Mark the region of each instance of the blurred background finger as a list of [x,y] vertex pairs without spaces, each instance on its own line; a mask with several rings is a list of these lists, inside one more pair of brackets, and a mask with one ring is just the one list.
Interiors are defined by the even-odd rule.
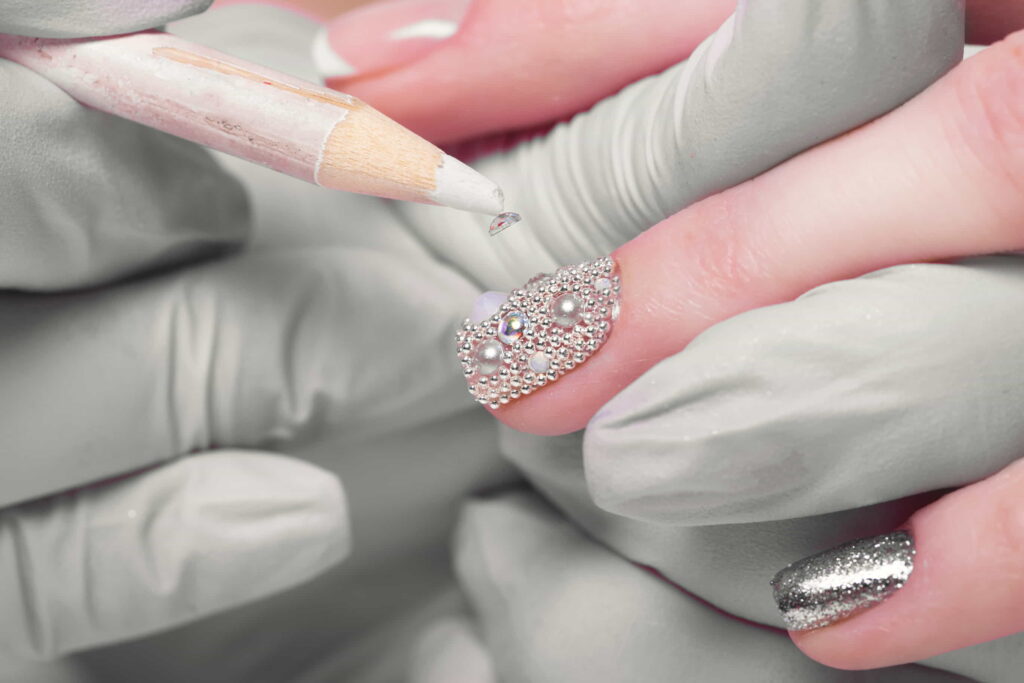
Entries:
[[[360,97],[435,142],[449,142],[550,123],[581,111],[628,84],[662,70],[682,60],[728,16],[735,4],[735,0],[651,0],[638,12],[636,4],[621,0],[594,5],[576,0],[568,2],[485,0],[395,0],[374,3],[342,14],[322,29],[312,50],[327,84]],[[412,92],[430,94],[410,98]]]
[[7,654],[44,658],[163,630],[300,584],[339,561],[349,552],[350,538],[344,497],[336,477],[311,465],[283,457],[240,451],[223,451],[187,459],[132,477],[0,511],[0,600],[5,618],[0,623],[0,649]]

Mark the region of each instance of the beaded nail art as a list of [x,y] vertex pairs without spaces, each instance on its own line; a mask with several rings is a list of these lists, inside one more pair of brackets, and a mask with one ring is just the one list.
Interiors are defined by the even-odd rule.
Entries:
[[457,350],[469,387],[469,393],[480,403],[495,409],[558,379],[588,359],[606,341],[619,314],[621,282],[613,259],[606,257],[593,261],[560,268],[552,274],[538,274],[521,288],[513,290],[495,314],[479,323],[467,319],[456,335]]

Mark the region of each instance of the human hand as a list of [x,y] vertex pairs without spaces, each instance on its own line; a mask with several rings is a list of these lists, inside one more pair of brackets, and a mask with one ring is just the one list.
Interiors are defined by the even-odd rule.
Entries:
[[[95,461],[75,457],[83,436],[104,435],[94,448],[120,467],[129,461],[140,467],[175,454],[222,444],[256,445],[269,439],[287,441],[328,428],[369,432],[416,426],[465,409],[452,368],[424,361],[444,357],[445,330],[471,297],[474,286],[463,274],[507,281],[558,261],[559,252],[580,258],[580,237],[592,229],[590,221],[567,221],[567,233],[554,229],[530,243],[515,235],[483,250],[477,233],[455,233],[461,220],[444,211],[421,213],[372,201],[339,201],[339,208],[317,214],[317,204],[286,200],[293,186],[274,183],[283,189],[275,202],[260,196],[256,212],[277,236],[327,215],[338,216],[339,227],[351,225],[342,246],[277,254],[260,254],[152,279],[142,284],[47,301],[47,307],[15,295],[4,303],[10,323],[39,331],[34,339],[8,339],[8,385],[15,396],[24,388],[31,407],[46,397],[57,414],[70,415],[95,405],[51,441],[26,411],[9,410],[7,431],[63,466],[74,462],[81,477]],[[851,35],[873,35],[872,54],[884,53],[888,37],[904,35],[912,24],[931,37],[927,46],[905,41],[884,59],[906,61],[898,55],[915,55],[912,65],[879,100],[854,102],[855,115],[844,112],[811,131],[798,116],[788,140],[755,161],[767,165],[895,105],[939,75],[954,52],[935,37],[950,34],[947,24],[922,17],[923,5],[906,3],[886,21],[853,26]],[[612,155],[601,136],[585,135],[586,117],[554,133],[545,151],[532,144],[507,157],[486,160],[523,190],[527,179],[553,174],[566,140]],[[761,167],[709,164],[707,184],[683,189],[683,200],[730,182],[734,171],[754,175]],[[151,348],[169,336],[195,343],[169,363],[152,363]],[[576,201],[577,186],[550,186],[537,205],[539,217],[544,202]],[[153,406],[153,386],[166,386],[166,376],[181,380]],[[367,311],[380,328],[372,332],[350,325],[352,319],[366,320]],[[394,393],[396,383],[414,375],[418,381],[411,393]],[[432,258],[438,247],[455,262],[462,275]],[[601,207],[612,212],[622,207],[623,193],[613,193]],[[836,56],[814,42],[811,55],[833,64]],[[68,321],[78,321],[89,333],[67,339]],[[787,114],[758,120],[775,134]],[[387,377],[365,359],[388,357]],[[581,203],[552,215],[564,217],[595,206]],[[112,364],[99,362],[114,346],[123,352]],[[852,87],[868,74],[843,72]],[[807,86],[798,79],[784,82],[796,94]],[[254,199],[271,184],[250,184]],[[620,226],[623,231],[644,229],[632,220]],[[80,359],[52,368],[51,358]],[[669,91],[681,81],[667,78],[660,80]],[[585,240],[582,254],[594,253],[592,239]],[[756,110],[764,101],[756,97],[744,105]],[[595,179],[598,196],[608,176]],[[593,237],[615,242],[616,234]],[[508,266],[487,268],[508,259]],[[280,368],[279,379],[267,368]]]
[[[1013,262],[991,264],[970,262],[955,266],[920,266],[892,271],[848,285],[847,297],[836,294],[847,283],[832,285],[807,297],[801,313],[794,304],[742,316],[716,336],[716,327],[687,351],[661,365],[617,399],[591,423],[587,453],[591,486],[601,504],[640,518],[689,523],[777,519],[862,505],[940,486],[956,485],[991,472],[1015,458],[1016,431],[1002,423],[993,434],[984,420],[964,425],[963,420],[977,415],[978,394],[984,394],[983,405],[1005,405],[1000,399],[1005,383],[989,382],[988,372],[966,383],[967,396],[936,396],[936,390],[960,379],[949,374],[965,367],[977,369],[977,342],[971,337],[963,346],[946,344],[951,332],[967,323],[984,338],[1017,338],[987,322],[994,305],[988,295],[999,290],[998,301],[1010,303],[1005,293],[1014,290]],[[767,300],[785,300],[809,285],[792,282],[792,275],[828,280],[907,260],[944,258],[1020,247],[1007,222],[984,225],[957,236],[958,226],[975,224],[978,219],[1019,213],[1012,203],[1012,186],[1003,186],[988,171],[1002,163],[999,147],[984,139],[984,120],[989,108],[997,109],[1009,75],[996,64],[1013,62],[1005,46],[1001,57],[987,57],[974,73],[950,75],[963,80],[946,89],[947,99],[929,92],[930,104],[908,106],[918,117],[901,112],[904,121],[888,126],[890,136],[864,140],[865,131],[818,151],[861,148],[866,154],[835,160],[833,168],[856,169],[850,187],[825,195],[840,200],[805,222],[797,204],[825,184],[811,181],[830,165],[820,157],[805,166],[805,184],[781,176],[784,169],[768,174],[757,191],[750,191],[724,208],[745,211],[738,219],[724,210],[696,215],[703,218],[720,216],[726,229],[742,222],[751,205],[767,209],[766,222],[790,223],[794,215],[807,229],[799,233],[805,242],[819,239],[824,263],[798,264],[784,256],[805,253],[789,243],[773,244],[776,235],[769,230],[754,233],[753,251],[767,261],[767,268],[744,258],[752,245],[728,237],[687,262],[668,240],[655,244],[647,254],[669,254],[694,271],[708,275],[706,266],[739,265],[738,272],[710,272],[709,285],[737,285],[729,279],[751,275],[757,284],[769,284],[771,278],[795,289],[790,293],[769,290]],[[867,176],[880,167],[863,161],[873,156],[881,160],[883,149],[914,170],[938,162],[923,179],[933,178],[933,186],[892,183],[882,190],[898,189],[912,199],[900,202],[889,192],[879,206],[857,211],[856,200],[878,186],[878,179]],[[603,389],[593,374],[564,389],[562,400],[524,409],[525,425],[553,414],[565,426],[565,414]],[[666,271],[662,301],[691,303],[670,288],[681,281],[676,267],[652,266],[658,259],[637,257],[636,271]],[[953,142],[982,147],[980,165],[959,176],[946,173],[967,155],[949,149],[948,132],[953,125]],[[966,188],[967,201],[956,204],[938,202],[923,213],[914,192],[940,197],[939,187]],[[880,254],[864,250],[857,229],[876,225],[878,238],[865,241],[882,249],[904,249],[899,259],[866,265]],[[751,304],[745,302],[730,312],[706,311],[708,302],[733,291],[703,292],[696,330]],[[933,310],[945,310],[946,300],[952,297],[953,321],[920,320],[927,296],[942,297]],[[793,461],[780,458],[780,451],[823,453],[793,482]],[[811,383],[839,393],[838,411],[832,401],[807,399]],[[677,427],[681,419],[699,429],[698,444],[680,443]],[[808,360],[783,345],[795,337],[821,352]],[[892,399],[881,407],[868,405],[863,385],[870,379],[870,386]],[[979,115],[969,97],[962,111],[951,106],[976,85],[980,91]],[[929,455],[939,465],[920,471],[922,443],[935,447]],[[822,225],[839,227],[828,235],[842,244],[828,245],[814,231]],[[853,367],[869,373],[862,383],[841,381]],[[694,414],[692,396],[712,395],[706,410]],[[636,359],[650,350],[635,343],[618,347]],[[927,243],[920,225],[940,228],[936,236],[948,239]],[[768,197],[773,191],[788,197],[790,210],[782,210]],[[849,340],[862,340],[866,330],[879,347],[866,349]],[[624,355],[612,355],[613,362],[635,378]],[[500,408],[498,415],[516,422],[516,407]],[[914,253],[911,247],[914,239],[938,252]],[[970,201],[980,197],[997,200],[995,210]],[[891,367],[882,360],[898,360],[899,373],[872,372]],[[925,122],[939,112],[948,117],[929,129]],[[650,338],[660,319],[652,316],[643,336]],[[673,305],[647,305],[659,314],[679,308]],[[936,416],[950,428],[926,432],[924,427],[936,425]],[[523,400],[522,406],[549,394],[555,387]],[[696,452],[697,462],[677,456],[680,450]],[[779,423],[793,425],[795,440],[779,427]],[[788,400],[764,400],[780,389]],[[740,396],[716,388],[742,386]],[[821,271],[831,267],[849,268],[829,276]],[[665,351],[657,349],[646,362],[663,358]],[[832,430],[846,426],[836,445]],[[898,167],[888,177],[899,182],[903,177]],[[996,141],[1005,118],[996,117]],[[870,462],[890,476],[879,479]],[[645,291],[636,300],[652,301],[650,291]],[[889,124],[884,120],[868,128],[876,131]],[[697,234],[698,220],[684,224]],[[876,365],[860,365],[866,357],[876,359]],[[749,472],[751,459],[764,468]],[[923,329],[928,339],[923,347],[918,338]],[[986,451],[981,457],[963,457],[978,450]],[[868,439],[859,438],[863,427],[869,427]],[[739,418],[753,414],[754,426]],[[995,356],[994,365],[1004,365],[1004,356]],[[878,319],[865,329],[865,316]],[[919,161],[912,154],[915,148],[924,152]],[[761,355],[763,345],[770,345],[768,356]],[[990,193],[1001,185],[1008,193]],[[739,253],[739,262],[723,257]],[[783,193],[785,183],[798,189]],[[969,241],[980,236],[994,241]],[[656,451],[645,458],[648,445]],[[1002,324],[1013,327],[1012,316]],[[821,374],[836,379],[822,382]],[[841,239],[844,229],[851,239]],[[834,347],[838,354],[823,352]]]
[[[465,504],[454,542],[455,569],[471,603],[473,618],[456,634],[458,649],[435,637],[436,650],[453,649],[448,657],[473,662],[478,670],[494,670],[496,680],[582,682],[668,681],[683,678],[698,681],[863,681],[865,673],[831,670],[801,656],[788,643],[783,631],[738,619],[694,597],[650,570],[632,563],[588,537],[533,492],[506,492]],[[909,665],[880,671],[871,681],[962,681],[961,676],[923,665]],[[658,531],[632,523],[633,531],[649,537]],[[746,539],[755,540],[759,525],[746,525]],[[481,644],[472,649],[474,633]],[[743,535],[738,528],[724,534]]]
[[[684,353],[672,356],[610,403],[590,425],[586,455],[591,492],[604,507],[644,519],[692,524],[778,519],[843,509],[979,478],[1014,460],[1020,438],[1009,414],[992,430],[990,421],[978,420],[978,403],[1003,416],[1004,394],[1015,389],[1012,371],[1001,382],[978,365],[982,343],[970,332],[964,344],[947,342],[965,328],[985,339],[1018,339],[1012,317],[1001,318],[996,308],[1015,304],[1017,257],[946,265],[912,266],[821,289],[792,304],[744,315],[711,330]],[[613,359],[604,371],[636,377],[626,358],[643,357],[642,367],[664,357],[665,351],[639,342],[665,330],[664,311],[698,303],[697,322],[674,341],[678,345],[717,319],[751,306],[734,300],[732,311],[712,310],[741,285],[764,285],[765,302],[789,299],[813,283],[857,274],[888,264],[1021,248],[1014,221],[1020,213],[1014,182],[1013,118],[1002,109],[1002,93],[1013,90],[1014,40],[967,64],[902,111],[784,166],[722,200],[710,200],[679,224],[697,234],[701,217],[736,231],[704,252],[694,240],[648,238],[646,255],[638,242],[633,271],[666,275],[656,288],[638,293],[639,318],[617,324],[617,335],[634,322],[638,335],[610,352],[616,336],[597,356]],[[555,414],[555,423],[605,389],[590,363],[553,387],[498,413],[514,423],[532,425]],[[802,252],[770,227],[795,228],[802,248],[815,244],[821,260],[800,264],[785,256]],[[820,180],[826,168],[854,169],[838,192]],[[1008,634],[1005,620],[995,628],[970,631],[974,639]],[[828,206],[799,210],[806,196],[829,197]],[[823,453],[816,460],[781,458],[786,453]],[[1013,367],[1007,355],[994,355],[992,368]],[[692,424],[698,432],[681,441],[678,425]],[[954,396],[937,392],[952,383],[967,390]],[[562,386],[561,400],[536,403]],[[699,252],[692,258],[678,249],[680,241]],[[862,207],[862,196],[880,197],[876,205]],[[919,470],[924,449],[928,448],[929,469]],[[704,296],[690,301],[680,284]],[[963,634],[943,644],[975,642]],[[707,273],[724,262],[736,269]],[[743,228],[754,224],[753,214],[769,228]],[[933,310],[944,311],[940,320],[924,314]],[[694,284],[694,272],[712,276]],[[660,266],[666,253],[678,262]],[[939,651],[918,648],[917,656]]]

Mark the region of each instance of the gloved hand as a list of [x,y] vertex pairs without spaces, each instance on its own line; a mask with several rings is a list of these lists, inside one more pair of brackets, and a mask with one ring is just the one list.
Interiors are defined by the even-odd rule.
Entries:
[[[34,428],[30,413],[9,410],[7,431],[60,464],[89,465],[73,457],[84,436],[111,435],[91,447],[121,462],[135,458],[140,466],[175,454],[221,444],[300,443],[325,431],[347,432],[354,439],[379,439],[399,428],[412,436],[467,409],[454,360],[446,367],[448,327],[461,316],[479,285],[506,286],[552,264],[599,254],[691,201],[755,174],[816,143],[886,111],[915,94],[954,63],[960,47],[957,3],[856,3],[794,3],[788,12],[814,20],[797,25],[759,3],[747,3],[745,18],[730,24],[735,40],[719,36],[685,65],[633,87],[544,139],[481,162],[480,167],[504,183],[511,202],[532,221],[496,241],[484,237],[478,220],[438,209],[393,206],[373,200],[332,196],[250,169],[244,170],[258,225],[274,234],[277,246],[290,242],[290,228],[308,239],[313,220],[335,215],[344,234],[314,237],[324,248],[261,253],[42,305],[15,295],[2,304],[10,321],[38,331],[33,344],[14,338],[0,355],[19,361],[8,369],[12,394],[28,391],[33,406],[45,395],[57,414],[68,415],[97,404],[104,405],[50,435]],[[203,627],[233,634],[246,625],[245,615],[261,614],[261,628],[301,635],[285,602],[208,621]],[[181,657],[181,647],[173,649],[174,662],[147,674],[180,680],[211,661]],[[262,671],[270,654],[233,652],[229,669],[237,678]],[[281,647],[272,652],[281,679],[300,680],[297,658],[309,649]],[[190,642],[186,636],[172,634],[120,650],[155,653],[161,644]],[[557,469],[566,459],[543,458],[544,465],[583,492],[581,474]],[[151,348],[169,336],[177,343],[171,360],[153,364]],[[650,167],[632,149],[664,150]],[[727,152],[748,149],[752,141],[764,143],[752,159]],[[755,63],[772,75],[772,89],[751,69]],[[661,547],[660,539],[639,536],[651,554]],[[894,63],[903,67],[879,83],[879,73]],[[61,336],[71,320],[86,334]],[[62,368],[47,367],[52,358],[69,358]],[[250,45],[264,53],[273,44]],[[168,388],[154,396],[153,385]]]
[[[243,450],[227,450],[0,511],[0,653],[47,657],[190,621],[305,581],[346,554],[350,543],[344,499],[335,476],[303,462]],[[239,244],[249,230],[249,211],[243,187],[199,147],[80,106],[52,84],[18,65],[0,59],[0,127],[6,134],[0,169],[0,288],[39,292],[97,285],[123,276],[219,252]],[[4,406],[13,411],[4,421],[0,470],[0,505],[91,482],[93,477],[78,477],[81,463],[101,466],[112,457],[103,440],[133,448],[125,423],[156,432],[151,397],[134,404],[97,402],[96,398],[117,385],[118,376],[107,372],[133,354],[126,339],[113,334],[102,348],[90,340],[101,321],[77,308],[78,295],[0,294],[4,352],[0,373]],[[9,3],[0,12],[0,32],[53,37],[80,37],[140,30],[204,10],[210,0],[151,3],[94,1]],[[167,343],[185,353],[186,337],[172,338],[164,328],[152,329],[136,360],[148,365]],[[107,436],[90,429],[88,421],[99,411],[118,424]],[[149,386],[151,391],[170,392],[180,379],[170,373]],[[78,372],[93,363],[90,385],[76,385]],[[159,457],[184,453],[169,439]],[[123,320],[139,316],[139,311],[118,311]],[[10,671],[0,663],[0,679]],[[37,475],[25,475],[32,462]]]
[[[927,681],[963,681],[960,676],[917,664],[893,668],[866,679],[865,673],[828,669],[800,655],[779,630],[751,625],[701,602],[644,567],[632,563],[589,538],[534,493],[514,492],[466,503],[455,540],[455,559],[458,573],[482,627],[479,631],[468,625],[461,630],[449,629],[435,635],[435,650],[448,652],[448,668],[458,670],[452,660],[478,662],[487,652],[490,667],[500,678],[480,680],[580,683],[591,681],[667,681],[683,679],[697,681]],[[474,634],[485,647],[470,648]]]
[[[861,131],[811,153],[749,185],[673,218],[615,255],[633,285],[633,317],[625,299],[618,332],[591,362],[556,385],[496,413],[511,424],[547,432],[577,427],[615,390],[641,377],[599,412],[590,424],[585,452],[590,493],[605,509],[661,524],[718,524],[792,518],[851,508],[972,480],[994,472],[1017,457],[1021,437],[1011,412],[1015,372],[999,379],[977,360],[983,339],[1009,340],[1006,353],[993,356],[993,368],[1013,368],[1009,350],[1019,336],[1006,312],[1015,303],[1016,258],[901,268],[815,291],[798,302],[742,315],[709,331],[683,354],[671,354],[709,324],[752,306],[785,300],[818,281],[859,274],[881,265],[1021,248],[1017,175],[1015,110],[1001,99],[1017,75],[1016,38],[961,69],[901,111]],[[869,652],[842,653],[843,638],[822,636],[821,661],[867,666],[903,661],[898,653],[874,660]],[[944,664],[990,679],[1008,671],[968,654],[943,658]],[[925,628],[912,651],[929,654],[976,641],[964,636],[923,648]],[[600,526],[592,532],[633,558],[640,554]],[[689,572],[687,585],[720,585],[722,576]],[[821,181],[828,167],[847,171],[843,185]],[[585,509],[555,495],[574,517],[585,517]],[[894,525],[913,508],[905,507],[876,530]],[[722,595],[717,604],[743,604],[743,596]],[[1011,651],[1019,637],[982,652]],[[804,549],[826,545],[820,530]],[[977,625],[977,638],[1004,635]],[[963,344],[948,341],[967,325]],[[719,64],[727,64],[728,48],[720,48]],[[544,481],[547,468],[538,465],[537,481]],[[806,212],[809,196],[822,205]],[[756,617],[778,623],[766,610]]]
[[[0,82],[3,86],[0,128],[7,133],[0,161],[0,203],[5,208],[0,219],[0,288],[46,291],[93,285],[138,272],[220,252],[239,243],[248,233],[249,219],[245,196],[238,182],[223,172],[210,155],[197,146],[81,106],[54,85],[19,64],[0,59]],[[14,3],[4,7],[0,21],[0,32],[43,37],[83,37],[116,34],[150,28],[204,10],[212,0],[173,0],[156,5],[112,0],[76,0],[69,2]]]
[[[783,171],[659,226],[658,233],[615,256],[633,268],[634,316],[621,323],[616,337],[582,370],[517,405],[499,408],[497,415],[511,424],[546,432],[579,427],[600,403],[662,357],[671,356],[606,406],[590,425],[586,453],[590,491],[607,509],[652,521],[689,524],[771,520],[845,509],[938,487],[960,484],[995,471],[1015,457],[1020,440],[1008,415],[993,437],[989,419],[978,419],[978,400],[996,415],[1005,414],[1006,383],[992,382],[986,372],[966,384],[967,392],[939,392],[938,388],[964,384],[960,373],[977,369],[943,333],[920,342],[917,335],[937,325],[920,313],[946,309],[935,299],[962,301],[949,330],[966,322],[984,338],[1017,339],[996,325],[980,323],[995,314],[991,295],[1013,289],[1012,265],[1004,264],[965,291],[976,267],[920,266],[880,284],[887,273],[850,287],[839,305],[824,293],[845,289],[835,284],[797,304],[748,314],[723,325],[724,349],[715,328],[686,352],[671,358],[672,351],[711,323],[749,307],[793,297],[813,282],[861,273],[900,260],[932,259],[1022,246],[1014,224],[1019,212],[1014,183],[999,178],[1000,170],[1018,168],[1004,142],[1017,128],[1000,101],[1017,68],[1012,46],[1003,46],[894,116],[864,132],[806,156],[798,174]],[[586,198],[598,224],[604,196],[626,207],[614,190],[658,204],[658,194],[612,163],[583,163],[560,172],[572,185],[612,168],[610,184]],[[689,571],[689,584],[739,607],[747,596],[721,595],[722,576]],[[1000,670],[966,654],[942,659],[971,673],[1000,676]],[[830,534],[820,526],[815,534],[803,534],[791,558],[851,532]],[[633,558],[640,553],[600,525],[590,531]],[[821,181],[829,167],[848,172],[844,185]],[[479,257],[471,266],[489,286],[496,278],[481,271],[494,265]],[[913,509],[903,506],[896,517],[866,527],[882,531]],[[554,494],[576,518],[586,518],[585,507],[568,501]],[[778,624],[765,595],[757,618]],[[553,180],[538,173],[537,194],[551,191]],[[877,348],[864,348],[866,318],[872,338],[882,336]],[[566,233],[545,225],[543,240],[561,240]],[[658,159],[641,170],[671,168],[686,179],[686,173]],[[535,479],[556,478],[550,465],[538,465]],[[844,430],[850,443],[834,448],[834,429]],[[731,51],[716,40],[719,44],[717,64],[726,65]],[[825,210],[799,211],[818,196]],[[749,45],[739,35],[730,46],[736,54]],[[529,147],[541,159],[549,140]],[[759,353],[766,342],[772,344],[772,362]],[[607,117],[628,130],[629,116]],[[589,116],[596,118],[615,105],[604,103]],[[586,158],[575,148],[557,158]],[[862,419],[875,430],[861,440]],[[942,196],[942,187],[958,187],[958,193]],[[950,427],[936,429],[936,414]],[[815,355],[803,355],[810,340]],[[985,455],[968,457],[980,445]],[[878,203],[864,208],[865,196]]]

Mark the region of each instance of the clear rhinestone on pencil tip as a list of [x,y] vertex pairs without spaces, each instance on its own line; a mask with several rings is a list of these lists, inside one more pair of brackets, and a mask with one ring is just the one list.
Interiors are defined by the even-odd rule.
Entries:
[[513,212],[503,212],[495,217],[491,223],[489,229],[489,235],[493,237],[522,220],[520,214]]

